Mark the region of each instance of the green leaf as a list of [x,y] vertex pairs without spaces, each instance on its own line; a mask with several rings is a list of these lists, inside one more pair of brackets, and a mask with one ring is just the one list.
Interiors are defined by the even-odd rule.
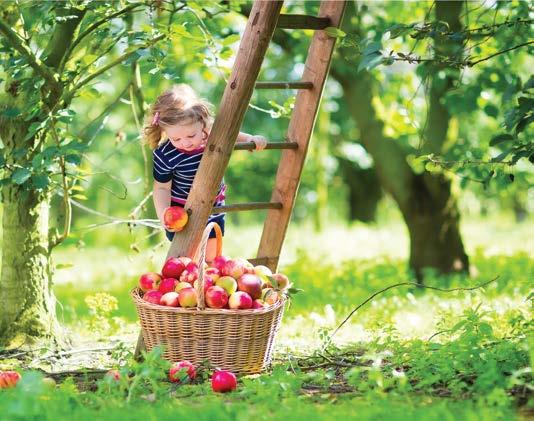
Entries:
[[36,174],[38,175],[33,175],[31,178],[31,184],[38,190],[43,190],[47,188],[50,183],[50,178],[45,174]]
[[384,58],[383,57],[380,53],[376,54],[368,55],[364,56],[364,57],[360,63],[357,70],[358,72],[364,69],[366,70],[370,70],[376,67],[382,63]]
[[75,165],[79,165],[81,161],[81,156],[77,154],[69,154],[65,156],[65,161],[69,163],[71,163]]
[[24,168],[20,168],[16,170],[15,170],[11,177],[11,178],[16,184],[20,185],[22,184],[30,178],[31,174],[31,173],[28,169]]
[[19,116],[20,114],[21,116],[21,111],[17,108],[7,108],[3,113],[4,116],[8,118],[14,118]]
[[490,324],[483,322],[484,323],[480,323],[479,328],[480,331],[483,335],[488,336],[492,336],[493,334],[493,330]]
[[390,33],[390,39],[393,39],[406,34],[410,32],[413,28],[413,24],[411,25],[397,24],[385,30]]
[[335,38],[342,38],[346,36],[346,33],[340,29],[335,27],[328,27],[324,29],[324,32],[329,36]]
[[515,139],[515,137],[510,134],[503,133],[505,134],[500,134],[492,138],[489,143],[490,146],[494,146],[501,143]]
[[241,38],[239,34],[233,34],[228,36],[221,41],[221,44],[224,46],[228,46],[240,40],[240,38]]

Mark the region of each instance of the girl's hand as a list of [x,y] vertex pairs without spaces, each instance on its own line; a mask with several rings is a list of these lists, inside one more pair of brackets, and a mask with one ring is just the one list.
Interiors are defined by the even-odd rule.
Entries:
[[255,150],[259,151],[265,149],[265,148],[267,144],[267,139],[262,136],[256,135],[253,135],[249,136],[248,141],[253,142],[256,146]]

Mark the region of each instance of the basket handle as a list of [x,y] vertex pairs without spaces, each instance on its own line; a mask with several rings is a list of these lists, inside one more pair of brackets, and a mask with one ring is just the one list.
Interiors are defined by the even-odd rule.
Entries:
[[210,222],[206,227],[203,233],[201,241],[199,248],[199,256],[198,260],[199,274],[197,285],[197,308],[200,310],[205,310],[204,284],[204,267],[205,257],[208,239],[212,229],[214,229],[216,234],[217,243],[216,256],[220,256],[222,253],[222,232],[220,226],[215,222]]

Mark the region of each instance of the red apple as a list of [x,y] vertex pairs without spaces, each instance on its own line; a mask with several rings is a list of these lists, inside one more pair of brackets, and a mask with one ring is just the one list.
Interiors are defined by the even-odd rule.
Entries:
[[236,292],[237,290],[237,281],[233,278],[229,276],[223,276],[221,277],[215,281],[215,285],[222,287],[226,291],[229,296]]
[[257,299],[253,301],[252,306],[253,309],[258,309],[266,307],[265,303],[261,299]]
[[256,275],[252,274],[245,274],[238,278],[238,290],[246,292],[250,295],[253,300],[261,297],[262,291],[262,282],[260,278]]
[[143,299],[148,302],[154,304],[160,304],[160,301],[163,295],[160,291],[155,290],[151,290],[149,291],[148,291],[144,294]]
[[184,208],[180,206],[170,206],[165,209],[164,214],[164,223],[165,227],[170,231],[177,232],[181,231],[188,222],[188,215]]
[[207,276],[211,277],[214,282],[221,277],[220,271],[216,268],[212,267],[209,267],[205,269],[204,274]]
[[191,288],[191,284],[190,284],[187,282],[178,282],[175,287],[175,292],[179,292],[181,290],[185,288]]
[[183,282],[187,282],[193,285],[194,281],[197,279],[199,274],[198,269],[198,265],[194,262],[190,262],[185,268],[180,277],[180,281]]
[[15,387],[18,382],[21,378],[21,376],[18,372],[12,371],[0,371],[0,389],[9,388]]
[[110,369],[105,375],[106,378],[109,378],[113,380],[114,381],[120,381],[121,377],[121,375],[119,371],[115,369]]
[[279,299],[279,293],[275,290],[272,288],[266,288],[262,290],[262,294],[261,298],[267,305],[271,305],[276,303]]
[[281,290],[286,289],[289,285],[290,284],[289,280],[287,276],[281,273],[276,273],[272,275],[272,276],[277,283],[277,289]]
[[180,305],[179,302],[179,294],[174,291],[173,291],[165,293],[160,300],[160,304],[163,305],[171,307],[177,307]]
[[219,271],[222,276],[222,271],[225,264],[230,259],[226,257],[221,255],[222,256],[216,256],[213,261],[212,260],[211,266],[219,270]]
[[153,272],[149,272],[142,275],[141,276],[139,280],[139,285],[141,289],[145,292],[152,290],[158,289],[160,283],[162,279],[162,277],[158,274]]
[[170,257],[165,263],[161,271],[164,278],[172,278],[179,279],[180,276],[188,262],[184,262],[182,259],[175,257]]
[[166,278],[161,281],[161,282],[158,289],[162,294],[166,294],[167,293],[175,290],[176,285],[178,282],[176,279],[172,278]]
[[226,262],[221,272],[222,276],[230,276],[237,279],[246,272],[246,267],[244,259],[231,259]]
[[226,291],[222,288],[218,286],[212,286],[206,291],[205,296],[206,305],[211,308],[223,308],[227,304],[228,300],[228,295]]
[[[214,285],[214,282],[211,276],[204,276],[204,294],[207,290],[207,289]],[[200,279],[198,279],[196,280],[195,280],[193,285],[196,290],[199,280]]]
[[237,388],[237,381],[236,377],[232,372],[228,371],[224,371],[215,371],[211,379],[212,390],[215,392],[222,393],[232,391]]
[[196,377],[196,370],[194,365],[190,361],[185,360],[173,363],[169,371],[169,381],[177,383],[181,383],[187,379],[192,380]]
[[195,307],[197,304],[197,294],[195,289],[191,287],[187,288],[185,288],[179,291],[179,300],[180,306],[186,308]]
[[253,301],[249,294],[245,292],[241,291],[237,291],[230,296],[228,303],[231,309],[249,309],[253,306]]

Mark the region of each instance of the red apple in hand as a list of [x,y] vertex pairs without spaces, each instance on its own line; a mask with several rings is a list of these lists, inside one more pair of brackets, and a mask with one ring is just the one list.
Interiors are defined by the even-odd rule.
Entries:
[[230,309],[250,309],[253,305],[253,301],[249,294],[245,292],[241,291],[237,291],[231,295],[228,302]]
[[227,304],[228,300],[228,295],[224,289],[218,286],[212,286],[206,291],[205,296],[205,301],[207,306],[211,308],[223,308]]
[[142,291],[146,292],[150,290],[157,290],[162,279],[162,277],[158,274],[153,272],[149,272],[142,275],[141,276],[139,280],[139,285],[142,290]]
[[213,392],[223,393],[235,390],[237,386],[237,381],[236,377],[232,372],[228,371],[214,371],[216,372],[212,375],[211,382]]
[[178,232],[182,230],[188,222],[188,215],[184,208],[180,206],[170,206],[165,209],[164,214],[163,220],[165,228],[170,231],[174,232]]
[[183,258],[170,257],[165,263],[161,271],[164,278],[173,278],[178,279],[186,266],[189,262],[184,262]]
[[148,291],[144,294],[143,299],[148,302],[154,304],[160,304],[161,299],[163,295],[160,291],[154,290],[150,290],[152,291]]
[[250,295],[253,300],[256,299],[261,298],[262,290],[262,280],[257,275],[251,274],[243,274],[238,280],[238,290],[246,292]]
[[196,370],[194,365],[190,361],[184,360],[172,364],[172,365],[169,371],[169,379],[171,382],[180,383],[187,379],[192,380],[196,377]]
[[15,387],[18,382],[21,378],[21,376],[18,372],[12,371],[5,371],[1,372],[0,370],[0,389]]

